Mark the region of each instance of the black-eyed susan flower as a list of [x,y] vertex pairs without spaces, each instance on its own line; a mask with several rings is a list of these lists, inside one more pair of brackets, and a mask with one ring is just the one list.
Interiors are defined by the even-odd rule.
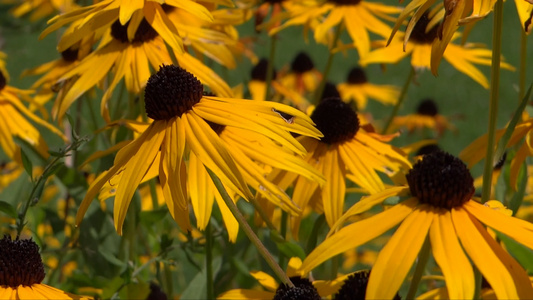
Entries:
[[334,27],[344,25],[352,40],[354,45],[358,52],[360,57],[365,57],[370,50],[370,32],[383,37],[388,37],[392,29],[383,21],[400,12],[400,8],[386,5],[376,2],[371,2],[363,0],[335,0],[323,1],[313,0],[298,2],[287,8],[289,15],[288,19],[285,23],[271,31],[271,34],[279,31],[290,26],[299,25],[304,25],[313,29],[315,40],[322,43],[328,43],[328,33]]
[[[335,294],[334,299],[339,300],[344,300],[363,299],[365,298],[368,282],[371,270],[361,270],[351,274],[344,280],[342,285],[338,292]],[[397,293],[393,299],[397,300],[401,299]]]
[[[379,254],[370,276],[366,295],[366,299],[391,299],[400,287],[412,266],[425,240],[429,237],[432,253],[445,278],[447,290],[451,299],[470,299],[474,296],[475,284],[472,262],[492,286],[499,299],[527,299],[533,297],[533,289],[527,274],[517,261],[508,254],[488,232],[486,226],[510,237],[527,247],[533,249],[533,224],[496,211],[473,200],[474,189],[472,176],[464,163],[456,157],[442,151],[426,155],[420,160],[406,176],[407,186],[393,187],[363,199],[350,208],[333,228],[329,237],[311,253],[302,264],[301,271],[307,272],[334,255],[363,244],[381,235],[400,224],[396,231]],[[350,224],[337,231],[348,217],[368,210],[391,196],[399,196],[405,199],[392,207],[372,217]]]
[[[86,57],[76,66],[62,76],[59,81],[72,80],[64,96],[56,101],[53,110],[54,115],[61,118],[73,102],[86,91],[100,83],[111,71],[113,74],[112,79],[101,100],[101,112],[103,117],[110,121],[109,112],[107,103],[116,87],[123,79],[127,90],[133,94],[139,94],[145,86],[147,81],[151,74],[150,67],[156,69],[162,64],[172,64],[171,54],[168,50],[163,39],[141,13],[139,17],[122,25],[116,16],[117,20],[110,24],[110,30],[106,31],[97,49]],[[231,95],[231,90],[221,78],[197,59],[185,52],[173,51],[180,66],[197,75],[200,80],[218,94],[225,96]],[[96,64],[100,68],[93,68]]]
[[528,34],[531,32],[531,28],[533,15],[533,4],[527,1],[514,0],[517,10],[520,22],[524,31]]
[[315,91],[319,83],[322,79],[322,74],[316,69],[312,60],[305,52],[299,52],[293,60],[290,66],[290,70],[288,72],[280,74],[280,82],[286,87],[297,92],[302,96],[306,93]]
[[0,299],[7,299],[28,300],[41,299],[70,299],[87,300],[92,298],[74,295],[55,288],[42,283],[45,276],[44,266],[39,252],[39,248],[33,240],[29,239],[19,240],[21,239],[12,240],[11,237],[6,235],[0,241],[0,264],[1,268],[0,277]]
[[[383,136],[366,130],[360,125],[357,113],[347,104],[339,98],[326,98],[315,108],[311,115],[311,119],[315,122],[317,127],[324,135],[320,141],[305,137],[299,137],[300,143],[304,146],[308,153],[306,157],[307,162],[321,172],[326,179],[325,185],[321,187],[315,182],[304,177],[282,171],[274,171],[270,178],[283,189],[294,185],[292,198],[295,204],[302,209],[310,206],[325,214],[327,222],[331,226],[340,218],[344,210],[344,203],[346,188],[346,178],[353,182],[371,194],[376,193],[386,188],[378,173],[390,173],[409,168],[411,164],[400,150],[388,144],[392,136]],[[293,234],[296,238],[301,216],[292,219]]]
[[[24,105],[21,100],[37,106],[46,115],[45,110],[33,100],[30,96],[33,92],[28,90],[21,90],[7,84],[7,73],[5,73],[5,69],[0,66],[0,146],[9,158],[21,163],[20,150],[19,146],[15,142],[13,137],[17,137],[22,139],[35,148],[40,155],[45,158],[49,157],[48,148],[40,132],[30,121],[42,126],[59,136],[64,138],[63,134],[55,127],[39,117]],[[0,55],[0,62],[3,60]]]
[[[96,178],[90,186],[77,214],[77,223],[80,223],[89,205],[98,192],[108,183],[116,188],[114,208],[115,226],[120,235],[128,206],[135,191],[140,182],[157,172],[162,186],[164,197],[172,216],[182,228],[189,230],[187,177],[189,180],[189,186],[198,187],[202,182],[191,182],[191,167],[201,167],[203,171],[207,168],[216,174],[227,188],[246,199],[253,197],[245,179],[249,174],[242,171],[237,162],[247,158],[233,156],[236,151],[242,151],[246,148],[227,149],[229,145],[222,140],[210,126],[209,122],[230,128],[243,129],[258,133],[282,146],[277,152],[268,144],[262,144],[272,150],[269,155],[278,158],[290,151],[295,155],[303,156],[306,149],[291,136],[290,131],[302,135],[318,137],[322,136],[307,116],[298,110],[281,104],[263,101],[252,101],[204,96],[202,84],[191,74],[178,66],[162,66],[157,73],[150,78],[145,91],[145,106],[148,117],[154,120],[143,133],[121,149],[117,154],[113,166]],[[190,165],[192,159],[196,159],[202,163]],[[293,203],[284,203],[288,207],[294,207]],[[300,166],[300,170],[305,170],[306,166]]]
[[290,258],[286,272],[295,287],[291,288],[284,284],[278,284],[275,279],[266,273],[261,271],[253,271],[249,274],[256,279],[265,290],[251,289],[236,289],[225,292],[218,296],[217,299],[225,299],[229,300],[244,299],[266,299],[287,300],[291,299],[314,300],[318,300],[331,295],[335,293],[342,284],[344,277],[333,281],[325,281],[317,280],[312,282],[308,279],[304,277],[302,273],[297,271],[302,262],[299,258]]
[[[527,157],[533,153],[532,145],[528,142],[524,142],[519,147],[519,143],[525,138],[527,141],[531,140],[533,133],[533,118],[529,118],[517,125],[514,130],[506,146],[508,148],[518,146],[518,147],[516,154],[511,161],[509,179],[511,188],[517,188],[517,181],[520,169]],[[488,138],[486,134],[475,140],[460,153],[459,156],[469,167],[472,167],[485,157]],[[496,131],[495,136],[496,142],[497,144],[503,135],[506,129],[501,129]],[[499,160],[500,158],[495,158]],[[494,166],[497,162],[496,160]]]
[[400,92],[399,88],[389,85],[377,85],[369,82],[363,69],[356,67],[351,69],[348,75],[345,83],[338,84],[337,87],[343,101],[347,102],[354,101],[358,110],[365,110],[369,98],[380,102],[387,105],[392,105],[397,102]]
[[[57,1],[47,0],[21,0],[19,1],[15,1],[16,5],[10,12],[14,16],[18,18],[25,16],[29,14],[29,20],[33,22],[43,18],[48,17],[53,14],[62,13],[68,12],[77,7],[74,1],[70,0],[61,0]],[[13,4],[14,1],[3,0],[2,2],[8,4]]]
[[[403,34],[398,33],[390,42],[387,46],[383,42],[383,47],[372,51],[358,62],[363,66],[374,63],[396,63],[407,56],[411,55],[411,65],[418,71],[430,69],[432,60],[431,51],[432,44],[438,37],[438,26],[434,24],[430,24],[430,20],[427,15],[423,15],[413,28],[411,35],[408,41],[404,45],[403,38]],[[470,77],[485,88],[489,87],[488,80],[480,70],[475,65],[491,65],[492,51],[482,47],[479,43],[474,44],[468,43],[461,45],[450,43],[443,55],[444,59],[450,63],[454,68]],[[514,70],[512,66],[502,61],[500,66],[505,69]],[[460,37],[460,33],[456,33],[451,40],[452,42]]]
[[459,0],[461,1],[447,0],[443,0],[443,6],[437,5],[434,9],[430,9],[437,0],[424,0],[420,1],[412,1],[407,5],[398,18],[389,39],[390,42],[399,28],[403,25],[405,20],[414,12],[407,26],[406,34],[403,38],[405,47],[411,38],[415,28],[421,20],[425,24],[424,17],[431,13],[432,18],[431,25],[438,33],[438,38],[431,40],[432,46],[430,50],[431,58],[431,69],[433,74],[437,74],[437,69],[445,51],[451,41],[457,36],[456,31],[460,25],[476,22],[486,17],[492,10],[496,1],[492,0]]
[[393,119],[391,131],[394,131],[400,128],[406,128],[409,133],[411,133],[417,130],[429,129],[435,131],[439,136],[443,134],[445,130],[455,130],[454,125],[450,123],[449,118],[439,114],[437,103],[433,99],[427,98],[420,101],[414,114],[403,116],[398,116]]

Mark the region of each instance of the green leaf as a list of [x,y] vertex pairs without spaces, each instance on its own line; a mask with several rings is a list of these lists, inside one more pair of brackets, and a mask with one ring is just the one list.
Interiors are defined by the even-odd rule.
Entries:
[[157,222],[165,218],[168,213],[168,209],[164,206],[163,208],[151,211],[144,211],[140,212],[140,219],[141,223],[149,227],[153,225],[153,223]]
[[505,245],[508,251],[520,264],[530,274],[533,270],[533,260],[531,259],[533,256],[533,250],[526,247],[505,235],[497,232],[498,237]]
[[124,262],[120,260],[113,254],[109,252],[102,247],[99,247],[100,252],[99,250],[101,256],[108,262],[116,266],[122,267],[124,264]]
[[150,287],[148,283],[144,282],[133,282],[135,283],[130,283],[119,292],[120,299],[146,299],[148,296],[150,292]]
[[304,260],[306,256],[305,252],[301,246],[295,242],[293,241],[289,241],[281,243],[276,243],[277,245],[278,250],[282,253],[287,257],[291,258],[292,257],[298,257]]
[[[179,299],[207,299],[206,278],[206,270],[204,265],[201,272],[198,272],[193,279],[188,285],[181,295]],[[222,263],[221,257],[217,257],[212,261],[213,269],[213,276],[216,277],[216,275],[219,271]]]
[[0,201],[0,211],[3,212],[14,219],[16,219],[18,215],[16,209],[9,203],[4,201]]
[[27,155],[24,150],[20,149],[21,157],[23,165],[24,168],[26,172],[30,177],[33,181],[32,172],[33,167],[31,161]]
[[234,265],[238,272],[246,276],[249,276],[250,272],[249,274],[250,271],[247,264],[241,260],[242,259],[236,257],[232,257],[231,260],[232,264]]
[[513,216],[514,216],[520,207],[525,194],[528,179],[527,172],[527,163],[524,162],[522,166],[519,171],[518,183],[518,187],[517,191],[513,196],[510,201],[510,203],[509,207],[513,212]]

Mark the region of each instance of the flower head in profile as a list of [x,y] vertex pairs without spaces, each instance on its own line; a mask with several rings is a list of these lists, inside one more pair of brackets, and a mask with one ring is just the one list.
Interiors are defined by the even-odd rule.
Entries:
[[355,67],[350,70],[345,83],[338,84],[337,87],[343,101],[347,102],[354,101],[358,110],[365,110],[369,99],[374,99],[384,104],[391,105],[395,104],[397,102],[400,92],[398,87],[387,85],[377,85],[369,82],[364,70],[358,67]]
[[438,108],[437,104],[433,99],[427,98],[420,101],[414,114],[403,116],[398,116],[393,119],[392,127],[392,131],[405,127],[410,134],[416,130],[429,129],[435,131],[440,136],[448,129],[453,130],[456,128],[450,122],[448,118],[440,114]]
[[31,239],[19,240],[21,239],[12,240],[10,236],[5,235],[0,241],[0,264],[1,268],[0,277],[0,299],[7,299],[27,300],[40,299],[68,299],[87,300],[91,298],[71,294],[41,283],[45,277],[44,266],[39,251],[38,245]]
[[34,92],[27,90],[23,90],[13,87],[8,84],[8,75],[3,65],[3,59],[5,56],[0,51],[0,146],[8,157],[12,160],[22,163],[20,153],[20,148],[15,142],[14,137],[20,138],[35,148],[38,153],[44,158],[49,157],[48,147],[43,138],[41,132],[30,122],[34,122],[46,128],[55,134],[63,138],[65,137],[58,129],[38,116],[24,105],[22,100],[34,105],[42,112],[44,116],[47,116],[46,112],[43,107],[39,105],[29,96]]
[[[396,63],[410,55],[411,57],[411,64],[415,70],[425,70],[432,69],[434,74],[438,74],[433,68],[433,61],[435,58],[431,51],[433,43],[438,37],[439,26],[430,22],[432,21],[425,13],[417,22],[412,30],[409,40],[404,44],[401,34],[397,34],[386,47],[384,42],[382,47],[374,50],[358,62],[363,66],[374,63]],[[468,43],[461,45],[450,43],[442,55],[446,61],[450,63],[454,68],[470,77],[485,88],[489,87],[488,80],[475,65],[491,65],[492,51],[483,47],[479,44],[474,44]],[[514,70],[514,68],[502,60],[501,67],[510,70]],[[451,39],[452,42],[462,36],[457,32]]]
[[[347,104],[339,98],[326,98],[315,108],[311,115],[311,119],[315,122],[317,127],[325,136],[320,140],[301,136],[298,139],[306,149],[308,153],[306,157],[307,162],[321,172],[327,178],[324,186],[320,187],[318,183],[304,177],[282,171],[274,171],[270,178],[283,189],[293,185],[293,200],[302,210],[309,206],[325,214],[327,222],[331,226],[340,218],[343,212],[347,178],[369,193],[376,193],[386,188],[378,173],[396,172],[411,167],[410,163],[401,151],[387,143],[394,136],[383,136],[367,130],[361,126],[356,112]],[[297,236],[301,215],[297,218],[293,218],[293,235]]]
[[[166,203],[174,220],[184,229],[189,229],[188,205],[189,189],[187,185],[197,188],[204,182],[191,181],[193,168],[199,167],[201,171],[211,170],[227,188],[246,199],[253,197],[245,179],[249,174],[240,170],[238,162],[244,158],[233,155],[240,149],[228,149],[228,145],[217,134],[210,124],[216,124],[227,129],[233,128],[249,130],[282,146],[272,149],[271,156],[276,157],[276,149],[281,152],[291,152],[293,157],[305,155],[305,148],[292,137],[291,132],[307,136],[320,137],[319,131],[313,127],[313,122],[303,113],[293,108],[278,103],[203,96],[203,85],[190,73],[179,67],[171,65],[161,67],[159,71],[150,77],[145,92],[145,107],[147,116],[154,120],[138,137],[120,149],[115,158],[114,165],[95,179],[90,186],[77,214],[77,223],[80,223],[90,203],[103,187],[108,184],[116,188],[114,207],[114,218],[116,230],[121,234],[126,212],[132,197],[139,184],[147,178],[151,178],[158,174]],[[294,207],[293,203],[284,203],[289,207]],[[253,151],[242,155],[254,155]],[[300,166],[299,171],[309,167]],[[190,163],[197,159],[198,164]]]
[[[308,272],[329,258],[374,239],[400,224],[390,239],[380,252],[371,273],[366,294],[366,299],[391,299],[401,286],[428,235],[433,255],[444,276],[450,299],[470,299],[474,296],[475,284],[472,262],[492,286],[499,299],[527,299],[533,297],[533,288],[526,272],[514,258],[510,256],[490,234],[485,226],[506,235],[533,250],[533,224],[507,215],[472,200],[474,192],[473,179],[465,164],[457,158],[447,153],[440,151],[426,155],[418,161],[406,176],[407,186],[393,187],[364,198],[349,209],[332,229],[328,238],[311,253],[302,264],[301,271]],[[366,211],[393,196],[399,196],[405,199],[392,207],[371,217],[348,225],[338,230],[349,217]]]

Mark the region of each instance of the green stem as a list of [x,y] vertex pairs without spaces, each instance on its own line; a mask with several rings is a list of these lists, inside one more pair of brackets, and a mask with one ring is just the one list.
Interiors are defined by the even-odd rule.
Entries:
[[206,241],[206,281],[207,295],[207,299],[215,299],[215,296],[213,286],[213,269],[212,265],[213,259],[213,244],[212,240],[213,238],[212,233],[211,222],[208,222],[205,230],[206,236],[205,235]]
[[474,299],[481,299],[480,294],[481,294],[481,290],[482,278],[481,274],[478,268],[474,266],[473,265],[474,271],[475,287],[473,300]]
[[228,207],[238,222],[242,229],[249,239],[254,245],[258,251],[261,256],[265,259],[267,263],[272,269],[276,275],[282,282],[290,287],[294,287],[288,276],[286,274],[279,266],[259,239],[252,230],[243,216],[225,189],[222,183],[218,177],[209,169],[207,170],[217,189],[221,195],[225,203]]
[[397,102],[387,121],[385,126],[382,132],[384,134],[386,134],[390,127],[394,118],[397,115],[400,108],[402,106],[407,94],[408,89],[410,85],[415,74],[415,70],[411,66],[410,71],[410,72],[403,86],[401,91]]
[[270,40],[270,47],[269,58],[267,68],[266,80],[266,84],[265,101],[270,101],[271,95],[271,83],[273,79],[274,67],[275,54],[276,50],[277,39],[277,35],[273,35]]
[[524,30],[520,30],[521,34],[520,54],[519,85],[519,101],[521,101],[524,97],[526,83],[527,57],[527,35]]
[[415,269],[407,295],[405,299],[413,299],[415,298],[418,287],[419,284],[424,272],[426,264],[428,260],[431,248],[429,240],[426,236],[426,238],[420,252],[418,257],[418,261]]
[[273,223],[272,222],[269,217],[262,208],[260,204],[258,203],[257,199],[253,198],[249,200],[251,202],[254,207],[254,208],[259,215],[263,220],[267,226],[271,231],[277,232],[277,230]]
[[491,77],[489,113],[488,133],[488,137],[485,161],[483,177],[482,196],[482,204],[489,200],[491,192],[491,186],[493,170],[493,159],[494,153],[496,124],[497,118],[499,95],[500,68],[501,48],[501,37],[503,18],[503,0],[497,0],[494,9],[493,39],[493,43],[491,71]]
[[316,247],[318,239],[318,234],[320,230],[320,229],[325,222],[325,215],[321,214],[316,220],[313,225],[313,227],[306,246],[306,253],[309,254]]
[[323,77],[322,80],[315,93],[315,104],[316,104],[320,103],[323,91],[324,91],[325,87],[332,65],[334,55],[333,50],[336,46],[341,34],[343,22],[340,22],[337,26],[333,40],[333,41],[329,50],[329,53],[325,68],[323,73]]
[[158,200],[156,184],[156,178],[155,178],[149,181],[150,194],[152,199],[152,210],[156,210],[158,207]]
[[332,280],[336,279],[338,274],[339,263],[340,257],[339,255],[335,255],[331,260],[330,278]]
[[[288,220],[288,216],[287,212],[283,211],[282,210],[281,221],[281,228],[280,233],[283,239],[286,239],[287,227]],[[283,267],[285,264],[285,255],[281,252],[280,251],[278,259],[279,265]]]

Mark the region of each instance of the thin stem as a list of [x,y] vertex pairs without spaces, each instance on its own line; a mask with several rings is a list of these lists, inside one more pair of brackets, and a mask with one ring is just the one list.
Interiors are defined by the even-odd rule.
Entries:
[[339,263],[340,257],[339,255],[335,255],[331,260],[330,278],[332,280],[336,279],[338,274]]
[[290,287],[294,287],[293,283],[291,282],[289,278],[286,274],[279,266],[259,239],[252,230],[227,192],[219,178],[209,169],[207,170],[217,189],[221,195],[225,203],[228,207],[249,239],[254,245],[258,251],[261,256],[265,259],[267,263],[272,269],[276,275],[282,282]]
[[520,55],[519,80],[519,101],[521,101],[524,97],[526,83],[527,57],[527,35],[524,30],[520,30],[521,34]]
[[493,39],[492,52],[491,77],[489,113],[488,133],[488,137],[485,161],[483,177],[482,196],[482,204],[489,200],[491,193],[491,186],[493,171],[493,159],[494,153],[496,124],[497,118],[499,95],[500,68],[501,46],[501,37],[503,18],[503,0],[497,0],[494,9]]
[[[281,228],[280,233],[282,238],[285,239],[286,239],[287,227],[288,220],[288,216],[287,212],[283,211],[282,210],[281,221]],[[283,267],[285,264],[285,255],[281,252],[280,251],[278,259],[279,265]]]
[[213,243],[212,241],[213,237],[212,233],[211,222],[208,222],[205,230],[206,236],[205,235],[206,241],[206,279],[207,295],[207,299],[215,299],[215,296],[213,286],[214,281],[213,280],[213,269],[212,265],[213,259]]
[[320,84],[315,93],[315,104],[318,104],[321,100],[322,94],[325,88],[326,83],[331,69],[334,55],[333,50],[336,46],[341,34],[342,30],[343,22],[340,22],[337,26],[333,40],[330,48],[328,57],[325,68],[323,74],[323,78]]
[[482,281],[482,277],[481,274],[479,270],[476,266],[473,266],[474,272],[475,286],[474,295],[473,299],[480,299]]
[[318,234],[320,230],[320,229],[325,222],[325,215],[321,214],[316,220],[313,225],[313,227],[310,235],[307,242],[306,249],[306,253],[309,254],[316,246],[318,238]]
[[420,252],[418,257],[418,261],[415,269],[407,295],[405,299],[414,299],[416,295],[417,289],[418,291],[418,286],[423,275],[428,258],[429,258],[430,250],[431,249],[429,240],[426,236],[426,238]]
[[159,207],[158,200],[157,190],[156,183],[156,178],[155,178],[149,181],[149,183],[150,192],[152,203],[152,209],[154,210],[158,208]]
[[270,47],[269,58],[267,68],[266,80],[265,78],[266,84],[265,101],[270,101],[271,95],[271,83],[273,79],[274,67],[275,54],[276,50],[277,39],[277,35],[273,35],[270,39]]
[[384,134],[386,134],[389,129],[391,125],[393,120],[398,113],[398,112],[404,101],[406,97],[408,89],[410,85],[415,74],[415,70],[411,66],[410,71],[410,72],[403,86],[397,102],[387,121],[385,126],[382,132]]

